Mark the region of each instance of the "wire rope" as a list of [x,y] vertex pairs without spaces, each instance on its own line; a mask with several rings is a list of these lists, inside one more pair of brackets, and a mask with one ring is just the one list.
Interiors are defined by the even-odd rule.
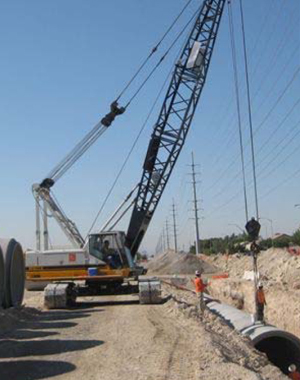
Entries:
[[[94,143],[104,132],[107,128],[107,126],[103,125],[102,120],[97,123],[87,135],[79,142],[75,146],[60,163],[55,166],[46,178],[52,179],[55,182],[65,174],[72,166]],[[158,49],[158,48],[173,28],[187,8],[193,0],[189,0],[163,35],[162,37],[152,50],[151,52],[125,87],[121,92],[117,99],[114,103],[116,104],[120,97],[128,88],[141,71],[151,57]],[[176,43],[182,34],[189,24],[190,22],[183,28],[181,33],[176,37],[171,46],[165,53],[155,67],[143,82],[142,84],[127,104],[126,109],[130,103],[137,95],[147,82],[169,53],[172,48]]]
[[135,73],[125,86],[118,96],[116,100],[117,101],[120,99],[133,82],[151,58],[157,51],[159,47],[165,39],[181,17],[193,0],[189,0],[185,5],[177,16],[168,28],[155,46],[154,46],[149,54],[142,63],[139,67]]
[[240,103],[239,90],[239,86],[237,68],[237,63],[236,50],[234,34],[234,25],[232,15],[232,10],[231,3],[229,0],[228,4],[229,24],[231,42],[232,54],[232,60],[234,76],[234,79],[236,98],[237,113],[238,121],[239,143],[240,145],[240,154],[242,170],[242,176],[243,188],[244,200],[245,214],[246,224],[249,219],[248,214],[247,188],[246,187],[245,164],[244,155],[243,138],[242,134],[241,115]]
[[162,56],[157,63],[137,89],[131,97],[125,107],[126,110],[143,88],[153,75],[155,72],[165,59],[172,49],[176,44],[182,35],[192,22],[195,18],[199,12],[199,8],[198,8],[183,28],[178,34],[170,46]]
[[88,236],[96,223],[105,206],[117,183],[126,166],[129,159],[130,158],[133,151],[139,140],[141,135],[145,128],[154,110],[156,105],[167,82],[173,70],[173,66],[172,68],[169,72],[152,106],[151,107],[149,112],[136,137],[119,171],[106,196],[89,229],[87,235]]
[[251,99],[250,90],[249,73],[248,66],[247,47],[246,42],[244,17],[242,0],[238,3],[240,4],[240,11],[242,31],[243,49],[244,56],[245,74],[246,79],[247,97],[248,112],[249,124],[250,137],[251,147],[252,170],[254,185],[255,209],[256,207],[256,219],[259,220],[258,197],[257,185],[256,172],[255,153],[254,146],[254,136],[253,131],[252,114]]
[[[300,68],[300,66],[293,74],[292,78],[289,81],[285,87],[281,92],[273,105],[265,115],[263,119],[254,131],[254,135],[256,135],[260,129],[264,126],[266,122],[274,111],[280,102],[282,101],[288,90],[294,82],[299,74]],[[209,190],[215,186],[228,172],[232,168],[236,161],[238,156],[235,155],[233,159],[230,164],[229,164],[225,170],[222,170],[222,174],[218,177],[208,189]],[[251,140],[249,138],[245,144],[246,148],[249,144]],[[278,83],[278,79],[280,79],[280,76],[277,76],[276,80],[274,82],[275,84]],[[291,60],[294,55],[296,51],[296,49],[292,54],[289,61]],[[233,141],[232,139],[228,139],[227,145]],[[248,167],[250,161],[246,162],[246,167]],[[286,64],[283,69],[287,66]],[[233,177],[236,178],[236,175]],[[232,181],[231,179],[230,182]]]

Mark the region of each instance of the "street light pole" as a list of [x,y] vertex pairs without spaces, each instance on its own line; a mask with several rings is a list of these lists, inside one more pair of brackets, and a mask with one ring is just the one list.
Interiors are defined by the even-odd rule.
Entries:
[[258,219],[262,220],[266,220],[270,223],[271,229],[271,236],[272,234],[271,238],[272,242],[272,248],[273,246],[273,239],[274,235],[273,224],[273,220],[269,218],[261,217]]

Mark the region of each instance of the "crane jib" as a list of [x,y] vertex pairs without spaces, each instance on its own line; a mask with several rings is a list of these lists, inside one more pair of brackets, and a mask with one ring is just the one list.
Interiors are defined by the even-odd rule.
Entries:
[[135,256],[151,220],[183,145],[194,115],[206,78],[223,11],[226,0],[205,0],[202,5],[186,43],[183,49],[179,60],[175,65],[173,75],[158,118],[153,131],[144,163],[142,176],[126,236],[126,244],[131,250],[133,257]]

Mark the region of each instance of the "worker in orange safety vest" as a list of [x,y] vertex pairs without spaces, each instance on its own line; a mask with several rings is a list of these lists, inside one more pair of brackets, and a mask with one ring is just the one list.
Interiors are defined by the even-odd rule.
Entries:
[[201,275],[200,271],[197,270],[195,273],[195,277],[194,281],[195,289],[196,293],[199,295],[200,305],[200,310],[202,314],[203,314],[205,307],[204,299],[203,297],[203,293],[207,285],[205,284],[204,283],[201,277]]
[[291,364],[288,369],[290,373],[289,372],[289,377],[293,380],[300,380],[300,373],[298,372],[295,364]]
[[264,320],[264,306],[267,304],[264,292],[262,283],[259,283],[258,288],[256,295],[257,309],[257,320],[263,322]]

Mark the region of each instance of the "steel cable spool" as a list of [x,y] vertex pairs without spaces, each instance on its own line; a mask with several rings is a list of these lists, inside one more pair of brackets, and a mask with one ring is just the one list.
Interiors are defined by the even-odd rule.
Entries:
[[25,265],[22,247],[15,239],[0,239],[0,246],[2,250],[4,258],[4,276],[5,280],[4,293],[4,298],[2,303],[4,308],[19,306],[22,304],[24,294],[25,280]]
[[4,297],[5,291],[5,270],[3,253],[0,245],[0,308],[3,304]]

